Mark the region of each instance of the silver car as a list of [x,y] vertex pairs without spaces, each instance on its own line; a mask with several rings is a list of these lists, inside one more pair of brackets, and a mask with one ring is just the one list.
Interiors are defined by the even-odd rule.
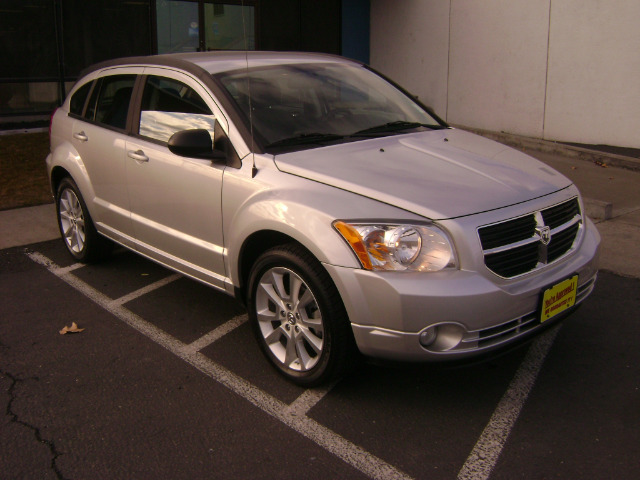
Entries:
[[579,192],[569,180],[547,166],[511,148],[449,126],[405,91],[360,63],[331,55],[258,52],[212,52],[128,58],[102,63],[86,71],[51,120],[51,150],[47,164],[64,244],[77,261],[100,260],[115,242],[161,264],[245,301],[259,345],[279,372],[300,385],[315,385],[342,374],[359,355],[403,361],[434,361],[464,358],[496,350],[534,334],[564,317],[592,292],[596,278],[600,237],[583,208]]

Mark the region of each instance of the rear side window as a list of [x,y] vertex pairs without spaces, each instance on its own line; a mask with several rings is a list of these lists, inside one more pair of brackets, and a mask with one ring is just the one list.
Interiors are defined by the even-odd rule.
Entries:
[[179,81],[170,78],[155,76],[149,76],[145,85],[142,99],[139,130],[139,135],[166,142],[177,131],[189,129],[208,129],[213,138],[214,133],[215,119],[210,109],[199,95],[189,86]]
[[95,88],[85,114],[86,119],[105,125],[121,129],[125,128],[132,93],[136,75],[114,75],[101,78]]
[[85,104],[93,82],[89,82],[81,87],[75,92],[71,98],[70,103],[70,113],[74,115],[81,116],[83,112]]

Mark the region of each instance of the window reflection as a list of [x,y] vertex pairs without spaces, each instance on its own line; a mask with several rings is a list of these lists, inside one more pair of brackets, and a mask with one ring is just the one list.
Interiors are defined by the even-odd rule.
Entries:
[[167,142],[172,135],[179,131],[189,129],[205,129],[209,131],[213,140],[214,136],[215,116],[211,115],[198,114],[174,112],[142,111],[141,114],[140,131],[140,135],[162,141]]
[[215,118],[209,108],[203,100],[192,88],[181,82],[170,78],[155,76],[149,76],[144,89],[141,110],[139,133],[140,135],[165,142],[177,131],[188,129],[207,129],[211,134],[213,139],[214,134]]
[[0,83],[0,114],[30,113],[32,112],[51,111],[58,105],[59,99],[58,84],[55,82],[41,82],[19,83]]
[[206,3],[204,7],[205,19],[205,43],[207,50],[255,50],[255,36],[254,32],[255,28],[254,7],[248,6],[225,4],[216,4]]
[[[234,2],[226,3],[218,1],[208,0],[199,2],[194,0],[156,0],[158,53],[165,53],[188,52],[196,51],[203,47],[207,50],[255,50],[255,30],[256,26],[254,1],[246,0],[252,5],[240,5]],[[204,3],[203,8],[204,18],[199,18],[199,3]],[[200,31],[201,20],[205,31]]]
[[157,18],[158,46],[158,53],[192,52],[197,50],[199,42],[198,21],[198,2],[178,0],[156,0]]

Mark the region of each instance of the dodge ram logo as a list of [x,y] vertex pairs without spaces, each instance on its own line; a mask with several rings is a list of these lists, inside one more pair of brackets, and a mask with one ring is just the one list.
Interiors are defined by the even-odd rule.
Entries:
[[546,226],[541,226],[543,227],[536,227],[535,231],[538,236],[539,236],[540,240],[543,245],[548,245],[551,239],[551,231],[550,227]]

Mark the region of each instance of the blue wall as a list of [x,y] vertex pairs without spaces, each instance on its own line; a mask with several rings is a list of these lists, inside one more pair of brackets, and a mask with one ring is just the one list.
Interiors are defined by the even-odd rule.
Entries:
[[370,0],[342,0],[342,25],[341,29],[342,43],[342,55],[346,57],[358,60],[368,64],[370,57]]

